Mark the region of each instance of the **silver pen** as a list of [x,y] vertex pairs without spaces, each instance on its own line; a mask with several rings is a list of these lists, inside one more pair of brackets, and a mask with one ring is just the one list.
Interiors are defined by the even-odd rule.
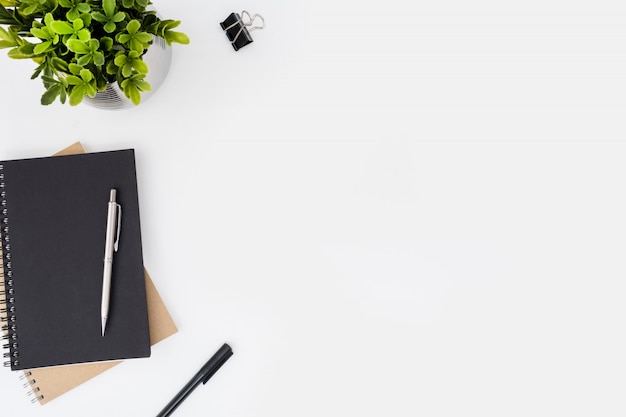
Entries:
[[117,252],[118,248],[121,225],[121,207],[116,201],[116,189],[111,189],[110,194],[110,199],[108,203],[107,219],[105,245],[102,292],[101,307],[101,326],[102,336],[104,336],[109,310],[110,293],[113,258],[113,251]]

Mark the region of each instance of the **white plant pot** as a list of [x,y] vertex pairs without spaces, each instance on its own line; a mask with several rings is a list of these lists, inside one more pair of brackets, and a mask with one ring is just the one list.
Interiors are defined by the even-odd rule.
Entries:
[[[148,67],[148,72],[145,79],[152,87],[151,91],[141,93],[141,101],[142,103],[153,95],[163,83],[169,71],[172,57],[172,48],[167,44],[163,38],[153,36],[153,42],[142,58]],[[105,109],[121,109],[135,107],[131,100],[127,98],[116,82],[108,84],[105,90],[97,93],[95,97],[85,96],[83,103],[95,107]]]

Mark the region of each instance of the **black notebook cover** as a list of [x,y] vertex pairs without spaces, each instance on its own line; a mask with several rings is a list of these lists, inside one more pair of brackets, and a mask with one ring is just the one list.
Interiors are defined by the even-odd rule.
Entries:
[[[12,370],[59,365],[150,356],[150,348],[134,150],[117,151],[6,161],[0,162],[1,201],[3,205],[1,230],[8,327],[9,359]],[[105,337],[102,336],[100,315],[107,208],[111,189],[117,189],[117,201],[121,206],[121,227],[118,251],[114,253],[109,315]]]

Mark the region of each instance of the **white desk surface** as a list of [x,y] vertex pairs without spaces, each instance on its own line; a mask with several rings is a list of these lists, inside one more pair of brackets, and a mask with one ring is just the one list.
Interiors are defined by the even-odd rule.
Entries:
[[[41,83],[29,80],[33,65],[0,56],[0,159],[46,156],[80,139],[89,151],[136,148],[145,263],[181,331],[154,347],[151,358],[126,362],[45,406],[31,405],[15,373],[0,368],[2,416],[154,416],[224,341],[236,352],[229,362],[174,413],[176,417],[463,416],[623,416],[626,412],[626,336],[626,48],[625,3],[611,0],[357,1],[337,0],[252,2],[156,0],[163,17],[181,19],[192,44],[174,47],[174,61],[164,87],[138,108],[114,112],[82,106],[40,106]],[[243,9],[264,15],[267,29],[253,33],[254,43],[235,54],[218,25],[229,13]]]

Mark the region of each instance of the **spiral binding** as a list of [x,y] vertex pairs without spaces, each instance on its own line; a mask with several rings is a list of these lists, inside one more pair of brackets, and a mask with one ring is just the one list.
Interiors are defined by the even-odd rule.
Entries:
[[2,208],[0,212],[0,236],[2,240],[1,246],[2,252],[2,286],[0,290],[0,328],[3,333],[1,337],[3,350],[9,350],[3,353],[4,363],[5,367],[15,366],[19,366],[19,357],[14,293],[10,246],[8,212],[6,200],[6,194],[4,176],[4,165],[0,164],[0,204]]
[[34,379],[31,371],[24,371],[22,375],[18,378],[23,381],[25,381],[22,386],[26,389],[28,389],[27,395],[32,397],[30,402],[34,403],[38,401],[42,401],[44,399],[44,395],[41,392],[40,388],[36,385],[37,381]]

